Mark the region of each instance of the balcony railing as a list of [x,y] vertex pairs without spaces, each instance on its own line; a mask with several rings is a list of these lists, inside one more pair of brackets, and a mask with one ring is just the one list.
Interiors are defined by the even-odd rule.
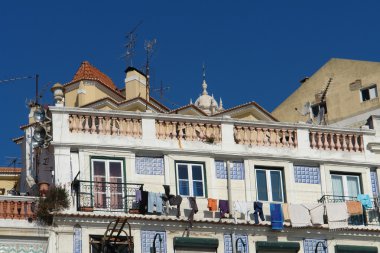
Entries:
[[34,215],[33,211],[36,203],[36,199],[34,197],[14,196],[0,196],[0,219],[14,219],[23,220],[34,217]]
[[344,133],[321,131],[317,131],[310,131],[309,136],[310,142],[310,146],[312,149],[341,151],[356,152],[364,152],[363,141],[363,134],[357,133]]
[[131,209],[134,209],[138,207],[135,201],[136,191],[143,189],[143,184],[125,183],[119,183],[96,181],[89,181],[75,180],[73,183],[73,187],[76,192],[77,202],[77,211],[92,211],[96,210],[100,211],[121,212],[127,212]]
[[[349,224],[352,225],[378,226],[380,225],[379,203],[379,198],[377,197],[371,199],[372,203],[372,208],[370,209],[363,209],[363,215],[359,215],[351,216],[349,219]],[[335,203],[349,201],[357,201],[357,198],[352,196],[346,196],[328,195],[324,195],[317,201],[320,203]]]

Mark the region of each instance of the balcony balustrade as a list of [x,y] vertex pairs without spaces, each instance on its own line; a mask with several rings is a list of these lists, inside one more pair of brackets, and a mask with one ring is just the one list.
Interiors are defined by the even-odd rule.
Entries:
[[143,184],[123,183],[110,182],[98,181],[89,181],[75,180],[73,183],[73,187],[76,192],[77,204],[77,211],[92,211],[96,210],[100,211],[119,212],[127,212],[131,209],[137,208],[135,201],[136,191],[143,189]]
[[363,134],[330,132],[324,131],[316,131],[312,130],[314,131],[310,131],[309,137],[310,141],[310,146],[312,149],[340,151],[359,152],[364,152],[363,141]]
[[297,147],[298,142],[297,139],[297,129],[290,129],[271,127],[265,127],[247,126],[235,125],[234,130],[234,137],[237,144],[249,145],[254,146],[260,146],[283,147],[288,147],[292,148]]
[[25,220],[29,218],[33,218],[34,214],[32,210],[34,209],[36,203],[36,199],[34,197],[14,196],[0,196],[0,219],[8,219],[21,220]]
[[101,116],[93,115],[87,115],[69,114],[69,128],[70,132],[77,133],[86,133],[95,134],[110,135],[127,136],[131,136],[137,138],[141,138],[142,132],[141,119],[134,118],[120,117]]
[[[379,201],[379,197],[377,197],[371,199],[372,203],[372,208],[370,209],[364,209],[363,207],[363,215],[359,215],[351,216],[349,219],[349,224],[352,225],[378,226],[380,225]],[[328,195],[324,195],[317,201],[320,203],[336,203],[348,201],[357,201],[357,198],[352,196],[348,196]]]

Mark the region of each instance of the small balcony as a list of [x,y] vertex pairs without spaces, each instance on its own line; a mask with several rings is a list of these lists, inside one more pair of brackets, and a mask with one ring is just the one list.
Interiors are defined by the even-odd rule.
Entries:
[[0,219],[26,220],[30,218],[33,219],[34,217],[34,213],[33,211],[36,204],[36,198],[34,197],[20,196],[3,195],[5,196],[0,196]]
[[128,212],[132,209],[139,208],[135,201],[136,191],[143,189],[143,184],[125,183],[109,182],[95,181],[91,181],[75,180],[73,183],[73,188],[76,193],[77,210],[90,212],[95,211],[120,212]]
[[[377,197],[371,199],[372,203],[372,208],[370,209],[363,209],[363,215],[359,215],[351,216],[348,221],[350,226],[351,225],[355,225],[376,226],[380,226],[379,200],[379,198]],[[335,203],[349,201],[357,201],[357,197],[347,196],[328,195],[324,195],[317,201],[320,203]]]

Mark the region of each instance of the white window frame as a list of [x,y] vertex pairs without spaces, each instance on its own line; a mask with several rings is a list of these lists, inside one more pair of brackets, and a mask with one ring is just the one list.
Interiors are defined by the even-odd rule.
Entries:
[[[263,168],[255,168],[256,185],[256,189],[257,195],[256,193],[256,198],[258,201],[269,202],[284,203],[284,194],[283,179],[282,170],[280,169],[275,169],[267,168],[269,169]],[[273,201],[272,198],[272,192],[271,177],[270,172],[273,171],[280,172],[281,183],[282,195],[282,201]],[[259,199],[259,195],[257,179],[257,171],[261,170],[259,171],[264,171],[266,172],[267,190],[268,200],[261,200]]]
[[[377,85],[376,84],[372,84],[374,85],[371,85],[367,87],[360,89],[360,96],[361,102],[364,102],[372,100],[378,97]],[[367,100],[363,100],[363,93],[361,93],[365,90],[368,90],[369,94],[369,99]],[[373,88],[374,90],[374,97],[371,96],[371,92],[370,92]]]
[[183,165],[187,166],[188,173],[189,189],[189,194],[191,195],[180,195],[183,196],[188,197],[192,197],[194,196],[193,185],[193,181],[200,181],[198,180],[193,180],[192,173],[192,169],[191,169],[193,165],[197,166],[201,166],[202,179],[203,191],[203,196],[195,196],[201,198],[205,198],[206,196],[206,183],[204,169],[204,165],[203,163],[187,162],[176,162],[176,179],[177,193],[180,194],[179,185],[179,176],[178,165]]
[[[355,177],[358,183],[359,189],[359,194],[363,193],[362,192],[360,179],[360,175],[341,174],[339,174],[331,173],[331,185],[332,183],[332,176],[340,176],[342,177],[343,187],[343,196],[350,197],[358,197],[356,196],[350,196],[348,192],[347,179],[347,177]],[[331,186],[332,188],[332,185]]]
[[[94,162],[104,162],[105,164],[105,183],[111,183],[110,180],[110,172],[109,170],[110,162],[119,163],[121,164],[121,175],[122,183],[125,183],[124,168],[124,162],[123,160],[115,159],[107,159],[95,158],[91,158],[91,179],[92,185],[95,184]],[[106,199],[110,199],[111,197],[111,191],[109,187],[106,190]],[[96,210],[108,210],[107,205],[106,208],[96,208]],[[111,209],[114,210],[124,210],[125,208],[125,203],[123,203],[123,208],[121,209]],[[125,199],[125,191],[122,191],[122,199]],[[94,192],[91,193],[94,194]]]

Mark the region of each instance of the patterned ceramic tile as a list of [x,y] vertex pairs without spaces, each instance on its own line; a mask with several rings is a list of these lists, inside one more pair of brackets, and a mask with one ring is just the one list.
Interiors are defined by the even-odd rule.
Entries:
[[164,159],[161,157],[141,157],[137,156],[135,160],[135,166],[136,172],[137,174],[152,175],[164,175]]
[[[238,240],[236,239],[241,238],[245,244],[245,248],[243,252],[243,246],[241,242],[241,240],[239,240],[237,249],[238,251],[247,253],[249,252],[248,245],[248,236],[246,235],[235,235],[235,240]],[[224,252],[227,253],[232,253],[232,239],[231,235],[227,234],[225,234],[224,237]],[[235,242],[236,244],[236,241]]]
[[322,243],[326,246],[327,246],[327,242],[326,240],[310,239],[305,239],[304,242],[304,253],[314,253],[316,252],[315,249],[317,245],[318,242],[322,242],[320,243],[319,243],[317,252],[320,253],[328,253],[328,249],[326,248],[325,250],[323,246],[322,247]]
[[373,196],[375,197],[379,195],[379,190],[377,177],[377,173],[375,171],[371,171],[370,173],[371,177],[371,185]]
[[294,172],[295,182],[298,183],[316,184],[320,184],[320,171],[319,167],[303,166],[294,166]]
[[20,253],[18,252],[25,253],[45,253],[47,249],[47,241],[24,240],[20,240],[10,239],[9,240],[5,239],[0,239],[0,252],[3,253]]
[[[233,163],[232,161],[231,175],[231,179],[238,180],[243,180],[245,179],[244,164],[243,162],[234,161]],[[227,179],[227,170],[225,161],[217,160],[215,161],[216,175],[218,179]]]
[[162,231],[158,231],[142,230],[141,233],[141,252],[144,253],[151,253],[150,248],[153,247],[153,242],[154,238],[157,233],[161,235],[162,240],[161,247],[161,252],[159,248],[160,247],[159,238],[157,235],[156,244],[156,248],[157,252],[167,253],[166,252],[166,232]]

